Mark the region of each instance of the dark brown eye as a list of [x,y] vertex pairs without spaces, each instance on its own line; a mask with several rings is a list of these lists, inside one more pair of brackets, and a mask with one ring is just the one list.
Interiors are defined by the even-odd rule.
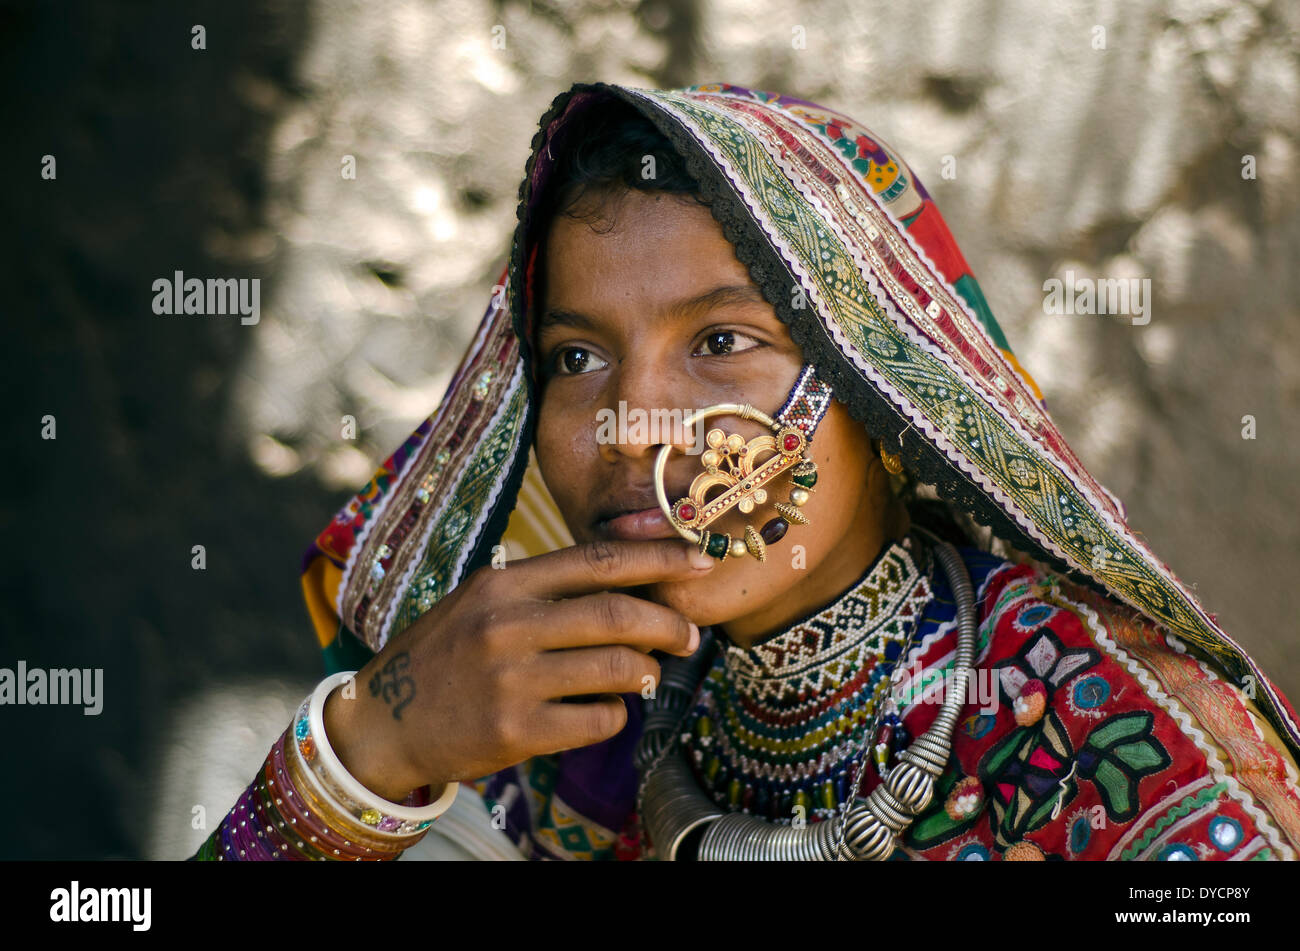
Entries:
[[591,367],[593,359],[599,362],[599,358],[593,358],[589,350],[579,347],[565,347],[558,351],[551,362],[556,375],[580,375],[592,369],[599,369],[599,366]]
[[730,353],[734,345],[734,334],[724,331],[710,334],[706,340],[706,343],[711,351],[717,353]]
[[711,332],[705,336],[703,345],[711,355],[724,355],[741,352],[753,348],[753,346],[741,347],[737,349],[736,344],[737,338],[754,342],[754,347],[759,345],[755,339],[744,334],[729,330]]

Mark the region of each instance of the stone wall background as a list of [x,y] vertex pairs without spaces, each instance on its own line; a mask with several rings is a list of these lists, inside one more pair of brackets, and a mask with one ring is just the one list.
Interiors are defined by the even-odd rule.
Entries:
[[[21,491],[6,494],[2,521],[15,539],[3,664],[105,666],[108,700],[98,719],[65,710],[5,709],[5,754],[104,807],[57,830],[33,823],[0,836],[0,857],[186,856],[205,835],[190,822],[196,803],[218,822],[320,669],[297,589],[297,556],[338,505],[437,403],[476,324],[510,239],[518,184],[539,115],[572,81],[593,79],[655,87],[719,80],[791,94],[847,111],[900,151],[934,195],[1022,362],[1037,378],[1064,433],[1088,467],[1127,503],[1133,524],[1292,698],[1299,697],[1299,502],[1300,300],[1300,5],[1282,2],[1134,2],[1048,7],[1030,0],[909,4],[837,0],[802,7],[773,1],[532,2],[286,0],[242,6],[142,4],[128,12],[16,3],[0,14],[0,42],[17,96],[4,105],[15,136],[6,262],[21,363],[12,378]],[[154,316],[150,283],[179,269],[193,275],[263,277],[261,323],[253,327]],[[1095,277],[1150,277],[1151,322],[1044,315],[1042,283],[1069,270]],[[41,182],[35,169],[46,151],[59,154],[58,182]],[[46,412],[60,420],[56,443],[33,438]],[[192,544],[208,546],[208,571],[190,570]],[[193,23],[207,25],[208,49],[189,48]],[[359,439],[341,439],[342,415],[358,418]],[[2,795],[21,803],[29,782],[21,776]],[[343,155],[356,157],[356,180],[339,175]],[[1255,156],[1257,179],[1242,179],[1244,155]],[[1256,418],[1257,439],[1242,439],[1244,415]],[[955,160],[956,178],[939,175],[945,155]],[[493,26],[504,27],[505,49],[493,49]]]

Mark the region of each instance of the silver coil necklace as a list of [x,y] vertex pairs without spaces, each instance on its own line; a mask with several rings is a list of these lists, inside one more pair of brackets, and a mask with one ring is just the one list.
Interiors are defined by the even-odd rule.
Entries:
[[[848,808],[822,821],[801,826],[775,825],[743,812],[725,812],[699,787],[679,746],[679,732],[713,656],[705,643],[689,658],[664,658],[655,697],[647,702],[643,732],[633,759],[640,777],[638,810],[644,830],[660,859],[712,861],[878,861],[888,859],[895,851],[899,837],[932,802],[935,783],[947,766],[954,727],[963,706],[974,659],[976,620],[973,586],[963,560],[952,545],[917,527],[934,541],[933,551],[944,570],[956,600],[959,635],[954,683],[930,729],[914,740],[866,799],[857,801],[852,791]],[[864,756],[854,786],[860,785],[867,764]]]

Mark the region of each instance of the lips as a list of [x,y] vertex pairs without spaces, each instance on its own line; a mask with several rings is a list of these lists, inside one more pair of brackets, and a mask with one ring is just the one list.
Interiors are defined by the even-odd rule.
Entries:
[[[633,540],[680,537],[660,508],[653,486],[643,485],[615,494],[612,502],[596,506],[597,515],[593,522],[593,531],[601,537]],[[667,490],[669,501],[685,496],[686,489],[675,492]]]
[[657,505],[653,508],[627,513],[606,521],[599,522],[597,528],[610,538],[622,540],[641,540],[680,537]]

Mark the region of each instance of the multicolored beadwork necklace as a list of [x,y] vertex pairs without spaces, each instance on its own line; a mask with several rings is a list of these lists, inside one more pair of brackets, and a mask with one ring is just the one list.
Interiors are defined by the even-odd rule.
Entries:
[[836,814],[857,788],[860,771],[872,758],[860,755],[869,736],[874,740],[894,663],[905,656],[921,614],[932,596],[929,554],[910,540],[888,544],[858,583],[826,607],[784,631],[746,649],[721,641],[679,738],[697,783],[720,807],[786,825],[823,820]]
[[[749,860],[882,861],[896,853],[900,836],[932,802],[936,782],[950,761],[953,730],[965,701],[966,687],[973,672],[977,616],[974,587],[960,552],[951,544],[918,527],[930,542],[929,554],[941,565],[957,604],[956,680],[927,731],[910,743],[864,800],[855,780],[839,810],[821,822],[803,822],[794,814],[788,824],[765,821],[740,809],[721,808],[711,794],[700,789],[682,739],[683,729],[702,687],[702,679],[715,660],[713,629],[703,629],[701,647],[690,658],[665,658],[659,690],[646,703],[641,737],[633,759],[640,776],[637,801],[641,847],[660,859]],[[880,603],[879,590],[864,592],[877,609]],[[856,771],[860,777],[867,761],[864,748]],[[889,664],[881,648],[874,665]],[[918,571],[928,581],[932,569],[927,558],[925,571]],[[897,657],[905,657],[914,629]],[[872,613],[877,627],[889,620]]]

